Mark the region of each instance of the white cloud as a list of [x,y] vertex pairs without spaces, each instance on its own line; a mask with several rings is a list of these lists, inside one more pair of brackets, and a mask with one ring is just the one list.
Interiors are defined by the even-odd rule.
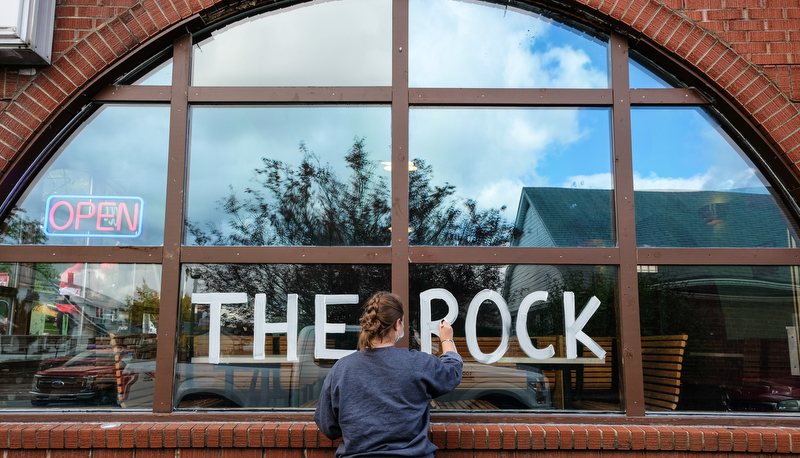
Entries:
[[319,86],[378,85],[387,86],[391,84],[391,2],[387,0],[348,0],[309,3],[266,13],[215,32],[212,37],[195,47],[193,84],[205,86],[257,85],[290,86]]
[[606,56],[605,47],[567,28],[554,25],[551,20],[518,9],[454,1],[413,0],[410,5],[409,68],[410,86],[417,87],[556,87],[601,88],[608,87]]

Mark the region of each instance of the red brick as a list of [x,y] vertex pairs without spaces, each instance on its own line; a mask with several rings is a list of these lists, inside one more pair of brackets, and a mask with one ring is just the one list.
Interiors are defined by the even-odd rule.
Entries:
[[702,10],[719,9],[723,8],[722,0],[684,0],[685,9]]
[[146,10],[141,4],[135,6],[131,11],[137,21],[142,27],[144,29],[148,36],[152,36],[159,31],[159,27],[156,24],[154,20]]
[[296,423],[291,426],[290,431],[290,447],[302,448],[304,446],[303,442],[305,423]]
[[470,449],[474,448],[474,438],[475,436],[471,425],[461,424],[459,427],[460,438],[459,443],[459,447],[462,449]]
[[546,449],[558,449],[560,443],[559,432],[557,428],[551,425],[541,425],[544,432],[544,445]]
[[473,424],[474,444],[474,449],[488,449],[488,431],[486,425],[480,424]]
[[[146,29],[139,23],[132,11],[125,11],[117,17],[132,34],[139,43],[143,41],[150,36]],[[131,43],[130,47],[136,43]]]
[[800,19],[792,18],[794,19],[775,19],[766,21],[766,26],[767,30],[796,30],[800,29]]
[[726,49],[716,62],[706,71],[708,77],[715,81],[729,68],[738,57],[737,53],[730,49]]
[[121,426],[116,426],[110,427],[102,426],[95,429],[95,437],[102,436],[107,448],[120,448],[121,442]]
[[725,7],[730,8],[758,8],[763,6],[762,0],[725,0]]
[[610,450],[617,449],[618,439],[618,428],[609,426],[598,426],[602,434],[602,448],[605,450]]
[[176,424],[169,424],[163,429],[164,439],[164,446],[169,448],[178,447],[178,430],[183,424],[178,423]]
[[460,433],[458,425],[452,424],[443,424],[443,436],[442,440],[446,448],[451,449],[456,449],[460,447],[459,438]]
[[744,11],[740,9],[716,9],[714,10],[710,10],[706,12],[706,17],[710,20],[736,20],[744,18]]
[[649,24],[652,19],[656,14],[663,6],[654,0],[648,0],[638,17],[631,24],[634,29],[639,30],[643,29],[647,25]]
[[226,423],[221,427],[220,432],[220,447],[234,447],[234,429],[237,425]]
[[800,6],[796,0],[764,0],[764,5],[769,8],[796,8]]
[[168,425],[167,423],[156,423],[151,426],[148,434],[150,447],[157,448],[164,447],[166,442],[165,437],[164,431]]
[[646,450],[659,450],[660,448],[659,432],[656,428],[648,426],[640,426],[645,435],[645,439],[644,444]]
[[75,92],[79,84],[82,84],[85,80],[74,68],[63,60],[59,60],[49,67],[43,72],[48,78],[64,92],[69,95]]
[[531,429],[525,425],[513,425],[516,433],[516,442],[517,448],[522,450],[529,449],[533,446]]
[[135,454],[135,450],[131,449],[122,450],[118,449],[101,449],[93,449],[91,452],[91,458],[134,458]]
[[[785,98],[780,95],[769,102],[761,109],[753,113],[754,119],[760,124],[764,124],[766,120],[770,118],[779,111],[785,106],[787,102]],[[779,125],[773,121],[774,126]],[[763,127],[768,128],[766,125]],[[773,130],[772,128],[767,130]]]
[[291,425],[287,423],[283,423],[278,425],[276,432],[276,447],[288,447],[290,443],[290,439],[289,435],[290,427]]
[[658,10],[649,23],[642,32],[648,36],[652,36],[658,32],[664,25],[668,19],[673,13],[666,9],[667,8],[663,8]]
[[663,45],[667,43],[674,34],[678,27],[684,20],[681,16],[675,13],[669,16],[669,17],[659,31],[653,38],[657,42]]
[[93,425],[77,425],[78,429],[78,448],[93,448]]
[[[122,20],[120,17],[116,17],[108,22],[107,24],[110,29],[119,39],[126,49],[131,49],[139,43],[138,39]],[[129,21],[132,17],[130,14],[128,14]]]
[[92,29],[94,26],[94,20],[90,18],[64,17],[55,17],[54,28],[57,29]]
[[556,429],[558,430],[559,444],[559,449],[571,449],[575,448],[574,441],[574,433],[572,428],[568,425],[556,425]]
[[[259,449],[238,448],[236,449],[221,449],[220,458],[263,458],[263,452]],[[283,453],[270,454],[271,456],[287,458],[291,456],[296,456],[299,458],[303,455],[297,455],[288,450],[284,450]]]
[[762,20],[739,20],[737,21],[732,21],[728,23],[728,30],[744,30],[748,31],[767,30],[766,21]]
[[627,10],[622,14],[621,21],[629,25],[637,18],[644,8],[647,3],[647,0],[632,0],[629,4]]
[[591,425],[587,425],[583,427],[587,430],[587,448],[591,450],[598,450],[602,448],[602,435],[601,431],[597,426]]
[[503,449],[502,432],[498,425],[492,424],[486,425],[487,437],[487,448],[494,450]]
[[790,434],[785,431],[781,429],[774,429],[776,437],[776,453],[791,453],[791,445],[792,443]]
[[[276,445],[277,437],[276,437],[278,425],[277,423],[267,423],[262,428],[262,443],[263,447],[275,447]],[[323,433],[319,432],[318,437],[319,446],[325,446],[329,447],[332,446],[333,442],[322,434]]]
[[503,449],[517,449],[516,432],[513,426],[507,424],[499,425],[502,431],[502,445]]
[[251,425],[247,423],[239,423],[234,427],[233,434],[233,443],[234,447],[244,447],[248,446],[248,429]]
[[441,449],[446,448],[446,430],[444,424],[431,424],[429,430],[429,437],[432,443]]
[[[158,6],[161,12],[169,24],[173,24],[179,21],[183,17],[180,13],[173,2],[169,0],[155,0],[155,2]],[[177,3],[182,3],[180,2],[174,2]]]

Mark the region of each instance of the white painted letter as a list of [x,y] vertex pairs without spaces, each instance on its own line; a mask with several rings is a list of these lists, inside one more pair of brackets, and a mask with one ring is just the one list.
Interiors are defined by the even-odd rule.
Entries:
[[[511,327],[511,318],[507,304],[503,298],[499,293],[487,289],[482,291],[475,295],[469,306],[465,326],[467,345],[470,352],[475,360],[482,363],[489,364],[496,362],[504,355],[508,348],[508,344]],[[502,338],[499,347],[492,353],[487,355],[481,352],[477,339],[477,317],[480,306],[485,300],[491,300],[496,304],[501,314],[502,328]]]
[[327,304],[358,304],[358,295],[349,294],[351,295],[315,295],[315,348],[314,353],[316,359],[339,359],[357,350],[348,350],[326,349],[326,336],[330,333],[345,333],[347,326],[343,323],[327,323]]
[[527,325],[527,315],[532,305],[537,302],[547,300],[548,294],[546,291],[537,291],[526,296],[521,303],[519,307],[516,324],[516,332],[519,345],[526,354],[533,359],[544,360],[554,356],[555,352],[552,344],[544,349],[538,349],[534,347],[528,334]]
[[287,361],[298,361],[297,352],[298,297],[298,294],[289,294],[287,298],[287,306],[286,310],[287,318],[287,322],[281,323],[266,323],[266,294],[256,294],[254,306],[254,333],[253,358],[257,360],[265,360],[265,335],[268,333],[287,333]]
[[221,304],[238,304],[247,303],[247,297],[246,293],[192,293],[192,303],[197,304],[206,304],[210,305],[209,342],[209,363],[214,364],[219,364],[220,348]]
[[596,355],[600,359],[604,359],[606,353],[604,349],[581,330],[599,307],[601,303],[594,295],[590,298],[577,320],[575,318],[575,300],[573,292],[564,292],[565,341],[567,356],[568,359],[577,359],[577,345],[576,340],[580,341]]
[[[432,353],[432,335],[439,335],[439,324],[441,319],[445,319],[452,324],[458,317],[458,306],[456,298],[447,290],[439,288],[434,288],[420,293],[420,311],[421,327],[420,331],[421,335],[421,351],[429,353]],[[448,312],[446,316],[441,318],[432,319],[431,314],[431,301],[434,299],[439,299],[444,301],[448,307]]]

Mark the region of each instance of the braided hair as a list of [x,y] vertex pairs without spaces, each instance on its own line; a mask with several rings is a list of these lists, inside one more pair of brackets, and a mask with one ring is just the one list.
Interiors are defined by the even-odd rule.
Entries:
[[361,331],[358,344],[359,350],[373,350],[373,340],[382,340],[389,332],[393,327],[397,320],[403,318],[403,306],[400,297],[389,292],[382,291],[374,294],[364,305],[364,312],[360,319]]

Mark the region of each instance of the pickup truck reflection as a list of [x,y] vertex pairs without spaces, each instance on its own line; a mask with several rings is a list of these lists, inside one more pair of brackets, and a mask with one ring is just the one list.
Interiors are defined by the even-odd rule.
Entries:
[[[176,367],[174,402],[177,409],[251,408],[284,409],[288,408],[309,409],[315,408],[323,381],[336,360],[314,359],[314,326],[306,326],[298,335],[298,362],[286,361],[286,336],[267,338],[267,356],[265,360],[253,360],[252,355],[252,341],[242,336],[222,336],[220,364],[208,364],[208,336],[194,336],[192,343],[192,354],[180,357]],[[434,400],[432,404],[434,408],[449,409],[552,409],[552,403],[548,381],[537,368],[499,364],[489,365],[465,360],[462,383],[454,391]],[[122,379],[130,383],[120,387],[120,404],[127,408],[151,408],[155,379],[154,375],[155,361],[132,361],[125,365]],[[359,331],[359,326],[348,326],[345,333],[328,335],[327,348],[355,349]]]
[[35,375],[30,393],[32,406],[44,406],[54,402],[93,405],[108,405],[115,404],[117,400],[117,383],[116,364],[118,360],[129,361],[132,355],[128,352],[115,353],[110,349],[93,349],[79,352],[62,363],[56,358],[43,361],[42,366],[53,366],[46,369],[38,371]]

